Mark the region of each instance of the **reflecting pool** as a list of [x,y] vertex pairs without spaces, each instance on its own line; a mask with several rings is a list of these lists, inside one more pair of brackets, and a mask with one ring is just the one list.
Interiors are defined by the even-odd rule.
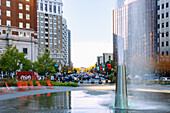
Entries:
[[11,113],[28,113],[32,112],[37,113],[44,113],[48,112],[53,113],[144,113],[142,112],[149,113],[169,113],[170,111],[170,94],[168,93],[140,92],[141,93],[136,92],[128,91],[128,97],[130,108],[131,109],[123,110],[114,109],[114,103],[113,103],[115,98],[114,91],[110,91],[86,90],[82,90],[80,91],[71,91],[63,92],[51,93],[34,95],[26,96],[8,100],[0,101],[0,113],[2,112],[6,113],[10,112]]

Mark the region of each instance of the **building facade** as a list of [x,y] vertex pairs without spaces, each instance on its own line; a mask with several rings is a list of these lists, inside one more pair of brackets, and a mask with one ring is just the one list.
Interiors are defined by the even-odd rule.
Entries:
[[157,14],[158,12],[157,21],[157,31],[158,35],[157,40],[158,44],[157,42],[158,45],[157,49],[157,53],[161,55],[165,55],[170,56],[169,53],[170,55],[170,34],[169,36],[170,28],[169,24],[170,22],[170,5],[169,7],[170,3],[170,0],[158,0],[157,3]]
[[108,61],[114,60],[113,59],[113,53],[103,53],[103,64],[104,64]]
[[[36,61],[37,59],[38,53],[37,30],[37,6],[37,2],[34,0],[0,0],[0,54],[2,54],[5,52],[6,48],[6,46],[16,46],[19,51],[20,52],[24,52],[29,60],[31,60],[31,56],[33,56],[32,59],[32,61]],[[32,52],[31,49],[31,45],[32,47]],[[32,38],[32,42],[31,40]]]
[[69,66],[73,67],[72,66],[71,57],[71,32],[72,31],[68,30],[68,62]]
[[103,56],[97,56],[97,66],[102,65],[103,65]]
[[124,61],[128,61],[134,57],[153,57],[157,50],[157,39],[156,41],[157,33],[157,12],[156,8],[157,4],[156,0],[125,0],[124,5],[117,8],[113,10],[113,60],[117,62],[118,62],[118,48],[119,46],[118,39],[123,37]]
[[63,49],[63,34],[62,27],[63,29],[62,22],[63,24],[62,19],[63,21],[62,14],[63,13],[62,8],[63,4],[61,0],[37,0],[37,23],[38,39],[39,43],[38,50],[40,56],[45,53],[44,52],[46,47],[47,51],[50,51],[50,56],[52,59],[53,57],[55,62],[60,64],[64,64]]
[[67,26],[66,19],[63,18],[62,21],[62,39],[63,53],[63,60],[64,64],[67,64],[68,62],[68,31]]

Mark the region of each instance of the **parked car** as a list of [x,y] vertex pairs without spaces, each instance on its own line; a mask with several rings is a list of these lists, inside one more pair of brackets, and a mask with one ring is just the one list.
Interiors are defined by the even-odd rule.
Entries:
[[154,79],[153,77],[153,81],[159,81],[159,77],[155,77]]

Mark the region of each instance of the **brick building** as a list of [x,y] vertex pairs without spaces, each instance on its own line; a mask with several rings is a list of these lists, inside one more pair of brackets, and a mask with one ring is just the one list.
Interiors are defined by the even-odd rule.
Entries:
[[[33,58],[32,60],[34,61],[37,59],[38,51],[37,33],[37,1],[35,0],[0,0],[0,54],[3,54],[6,46],[8,45],[11,46],[16,46],[19,51],[19,52],[23,52],[26,53],[26,57],[30,60],[31,60],[31,39],[32,37],[32,45],[33,49],[32,53]],[[8,33],[8,38],[7,36]]]

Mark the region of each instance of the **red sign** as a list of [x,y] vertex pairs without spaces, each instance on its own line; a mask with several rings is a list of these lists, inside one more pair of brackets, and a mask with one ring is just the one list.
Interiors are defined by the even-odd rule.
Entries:
[[107,64],[108,69],[111,69],[111,64]]
[[18,72],[17,74],[19,78],[19,80],[31,80],[32,78],[31,73],[33,73],[33,80],[37,80],[38,78],[38,73],[36,72]]

